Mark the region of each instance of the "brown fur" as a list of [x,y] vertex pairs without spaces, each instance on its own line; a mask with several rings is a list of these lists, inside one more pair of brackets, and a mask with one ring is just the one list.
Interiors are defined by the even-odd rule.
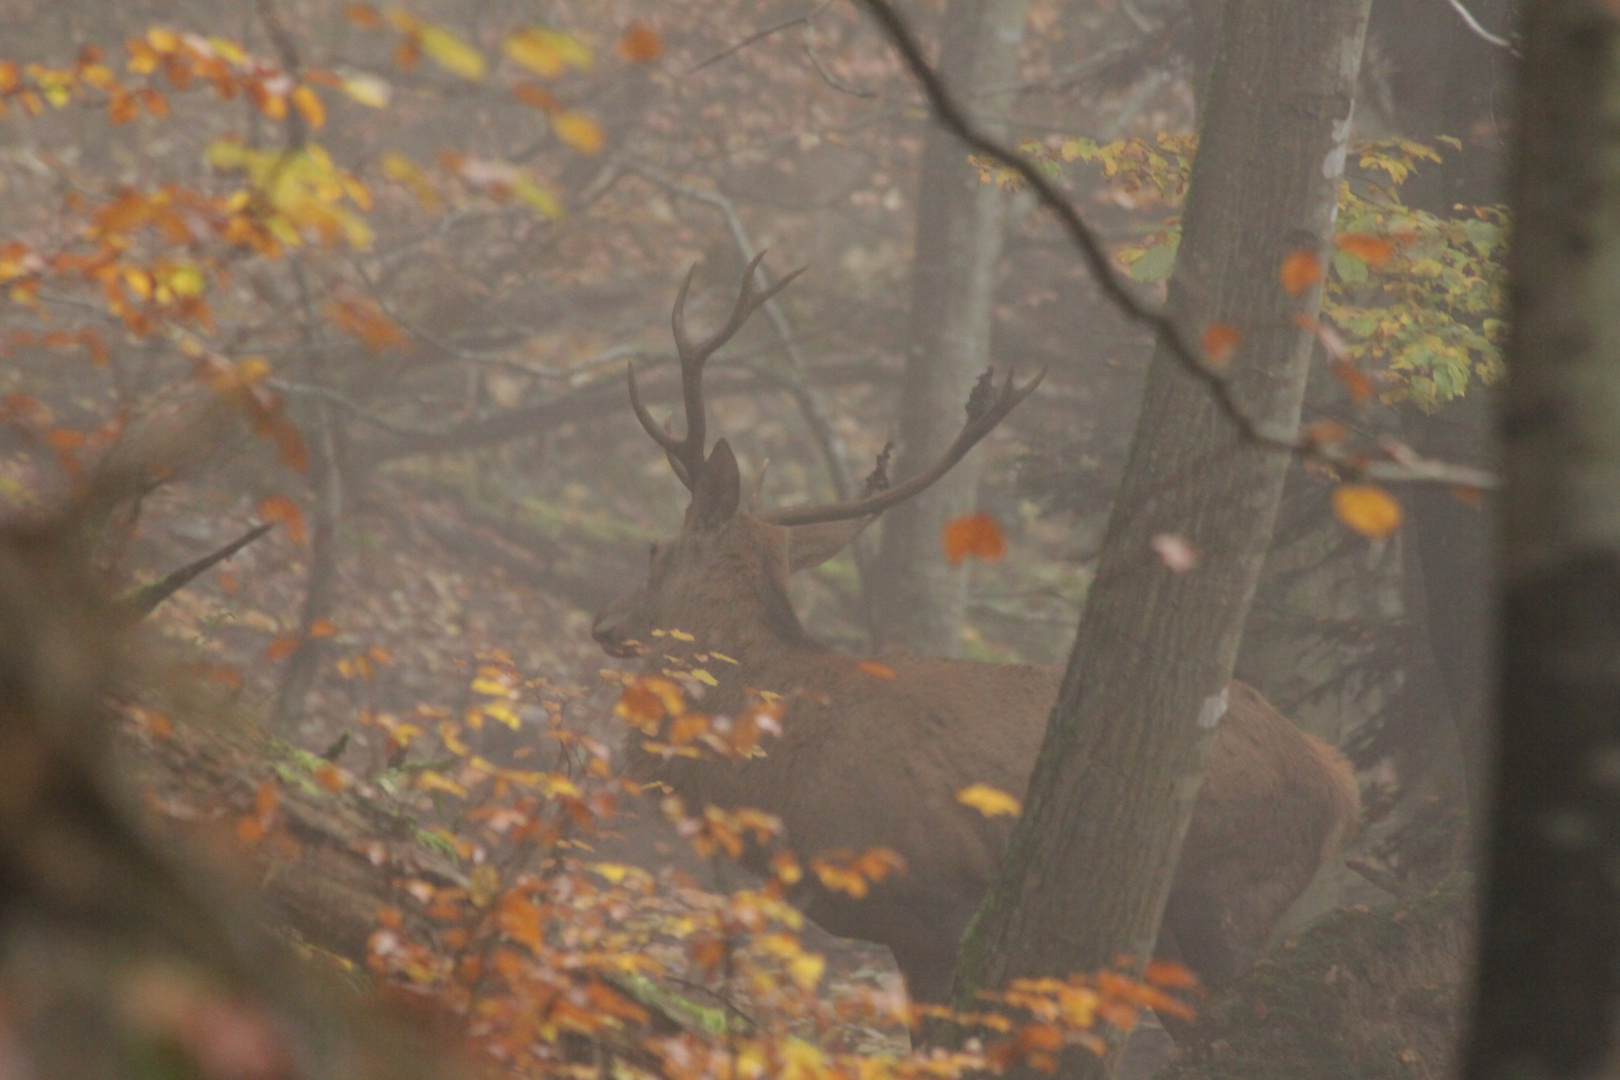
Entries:
[[[659,637],[650,668],[668,667],[664,656],[718,650],[739,662],[704,664],[721,682],[701,703],[713,715],[741,708],[750,688],[809,692],[791,700],[780,739],[746,764],[652,757],[632,738],[629,753],[633,774],[666,782],[690,803],[757,807],[783,819],[791,845],[803,855],[840,848],[888,847],[904,856],[910,870],[858,903],[814,887],[801,900],[806,913],[831,932],[889,945],[916,999],[936,1002],[946,995],[959,939],[995,874],[1010,828],[1007,818],[986,818],[955,800],[958,790],[978,782],[1022,797],[1062,675],[1057,668],[895,655],[882,660],[896,671],[892,681],[861,671],[855,658],[828,650],[806,637],[786,599],[788,530],[725,509],[725,497],[700,485],[681,534],[655,551],[648,586],[600,613],[594,633],[607,650],[623,655],[656,628],[684,630],[697,638],[690,644]],[[1299,731],[1252,688],[1235,682],[1188,835],[1166,919],[1166,942],[1209,984],[1219,984],[1244,969],[1285,910],[1354,825],[1358,807],[1353,774],[1338,752]]]

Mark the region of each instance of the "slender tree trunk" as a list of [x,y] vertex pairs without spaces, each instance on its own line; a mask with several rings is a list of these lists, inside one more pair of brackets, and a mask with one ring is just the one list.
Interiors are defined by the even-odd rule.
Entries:
[[1620,569],[1620,260],[1620,8],[1600,0],[1540,0],[1526,6],[1511,202],[1514,208],[1512,338],[1502,428],[1504,473],[1499,705],[1500,728],[1480,936],[1478,990],[1462,1074],[1470,1080],[1615,1076],[1620,1070]]
[[[1245,616],[1267,547],[1289,458],[1245,440],[1211,395],[1161,343],[1150,367],[1144,404],[1099,565],[1057,703],[999,879],[967,935],[952,995],[959,1004],[1011,978],[1099,969],[1123,955],[1146,960],[1152,949],[1207,754],[1220,720]],[[1279,268],[1294,251],[1326,252],[1335,212],[1369,0],[1230,0],[1223,22],[1186,212],[1184,239],[1170,289],[1171,312],[1194,340],[1211,323],[1231,324],[1243,335],[1228,371],[1241,406],[1268,431],[1289,436],[1296,430],[1313,338],[1295,320],[1318,311],[1319,286],[1292,297],[1279,285]],[[1162,535],[1185,536],[1201,554],[1195,570],[1176,574],[1154,553],[1154,539]],[[1099,1076],[1104,1064],[1081,1054],[1068,1075]]]
[[326,642],[312,633],[317,623],[328,618],[334,605],[340,544],[339,532],[344,508],[344,483],[333,421],[324,405],[318,407],[316,433],[312,453],[314,499],[309,572],[299,626],[300,643],[290,656],[280,684],[271,719],[271,729],[280,736],[290,737],[305,714],[308,697],[315,681]]
[[[964,422],[963,409],[975,378],[988,367],[996,273],[1003,245],[1003,196],[994,184],[981,184],[957,138],[936,125],[927,135],[918,197],[909,342],[900,412],[900,450],[894,474],[902,480],[930,465],[953,440]],[[946,563],[939,535],[945,523],[972,510],[979,477],[977,455],[972,455],[929,490],[885,515],[877,573],[870,576],[871,633],[876,642],[901,645],[923,654],[953,655],[958,651],[966,598],[966,573]],[[998,135],[1005,127],[1028,0],[951,0],[944,15],[939,68],[960,100],[968,103],[982,129]]]

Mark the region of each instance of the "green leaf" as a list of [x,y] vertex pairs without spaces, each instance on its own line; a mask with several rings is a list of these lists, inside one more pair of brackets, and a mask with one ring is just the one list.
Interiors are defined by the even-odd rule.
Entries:
[[1348,285],[1355,286],[1365,284],[1369,277],[1367,265],[1361,260],[1341,250],[1336,250],[1332,257],[1333,268],[1340,281]]
[[1129,268],[1130,277],[1146,285],[1164,280],[1170,273],[1175,263],[1177,245],[1167,242],[1148,249],[1141,257],[1132,262]]

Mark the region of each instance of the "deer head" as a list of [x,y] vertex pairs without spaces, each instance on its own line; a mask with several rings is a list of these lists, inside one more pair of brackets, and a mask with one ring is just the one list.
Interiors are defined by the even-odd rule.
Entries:
[[914,496],[940,479],[1040,384],[1046,371],[1019,387],[1011,372],[998,390],[989,371],[982,376],[967,405],[967,421],[960,434],[932,466],[896,487],[886,478],[886,450],[859,497],[843,502],[771,511],[743,507],[738,460],[723,437],[705,455],[706,419],[701,377],[707,361],[740,330],[750,315],[804,271],[801,267],[767,288],[756,288],[756,273],[764,253],[749,262],[736,302],[726,323],[702,342],[693,342],[686,331],[685,304],[696,267],[682,281],[672,312],[672,327],[681,369],[686,428],[680,439],[654,421],[641,399],[632,366],[628,376],[630,402],[644,429],[665,452],[674,472],[693,495],[680,532],[670,541],[653,545],[647,585],[605,608],[596,618],[592,634],[608,653],[626,657],[646,650],[653,628],[703,630],[714,646],[739,649],[776,642],[805,643],[805,636],[785,593],[789,573],[819,565],[845,547],[884,510]]

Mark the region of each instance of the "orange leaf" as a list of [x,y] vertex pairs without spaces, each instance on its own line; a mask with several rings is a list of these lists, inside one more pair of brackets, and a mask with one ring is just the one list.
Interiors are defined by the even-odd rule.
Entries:
[[306,542],[306,531],[302,513],[296,503],[284,496],[270,496],[261,502],[258,508],[260,516],[267,520],[285,524],[289,535],[295,544],[302,545]]
[[1348,527],[1366,537],[1376,539],[1386,537],[1399,528],[1402,520],[1402,510],[1400,504],[1379,486],[1365,484],[1346,484],[1335,489],[1332,496],[1335,515]]
[[1006,539],[998,523],[991,515],[980,512],[956,519],[946,524],[942,532],[942,540],[947,561],[953,565],[959,565],[965,558],[972,557],[990,561],[999,561],[1005,556]]
[[368,299],[346,297],[329,300],[322,309],[336,327],[360,339],[372,353],[402,344],[406,338],[397,326],[387,317],[376,303]]
[[659,58],[663,52],[663,44],[658,33],[642,20],[635,20],[627,28],[619,43],[619,51],[621,56],[628,61],[635,63],[647,63]]
[[327,764],[316,770],[313,778],[318,785],[329,792],[336,793],[343,791],[348,785],[349,777],[345,771],[335,765]]
[[519,101],[548,113],[560,109],[560,104],[550,91],[540,84],[532,81],[524,81],[513,85],[511,92],[513,97]]
[[1482,503],[1482,491],[1478,488],[1461,485],[1453,485],[1449,490],[1454,498],[1465,505],[1477,509]]
[[1388,263],[1394,254],[1394,245],[1387,239],[1376,235],[1351,233],[1336,236],[1333,242],[1336,247],[1375,269],[1380,269]]
[[1335,360],[1332,365],[1331,371],[1345,386],[1353,402],[1359,405],[1368,401],[1373,397],[1373,387],[1366,375],[1353,363],[1347,360]]
[[263,839],[266,831],[264,824],[256,817],[243,817],[236,822],[236,833],[239,839],[247,846],[254,846]]
[[1335,445],[1341,445],[1346,442],[1349,436],[1349,430],[1342,424],[1329,420],[1321,420],[1305,425],[1301,432],[1303,442],[1309,447],[1317,447]]
[[1323,269],[1320,259],[1311,251],[1301,249],[1293,252],[1284,260],[1280,268],[1279,276],[1281,285],[1288,294],[1297,296],[1303,293],[1323,279]]
[[895,680],[897,676],[896,671],[888,665],[872,660],[863,660],[856,663],[857,670],[874,677],[891,681]]
[[382,20],[376,9],[371,4],[355,2],[347,5],[345,9],[345,17],[353,24],[365,29],[379,29],[382,25]]
[[1189,970],[1179,964],[1163,961],[1153,961],[1148,964],[1143,974],[1144,981],[1158,986],[1174,989],[1190,989],[1198,986],[1198,980]]
[[283,659],[295,652],[302,641],[297,635],[286,635],[274,639],[266,650],[266,659],[273,662]]
[[1209,364],[1216,369],[1225,369],[1235,348],[1242,340],[1242,333],[1231,324],[1216,323],[1207,326],[1202,335],[1202,346]]
[[268,817],[275,812],[279,803],[279,791],[274,781],[266,779],[257,787],[255,794],[255,814],[262,819]]
[[338,629],[331,620],[324,618],[318,618],[312,622],[308,632],[309,638],[324,638],[336,636]]

